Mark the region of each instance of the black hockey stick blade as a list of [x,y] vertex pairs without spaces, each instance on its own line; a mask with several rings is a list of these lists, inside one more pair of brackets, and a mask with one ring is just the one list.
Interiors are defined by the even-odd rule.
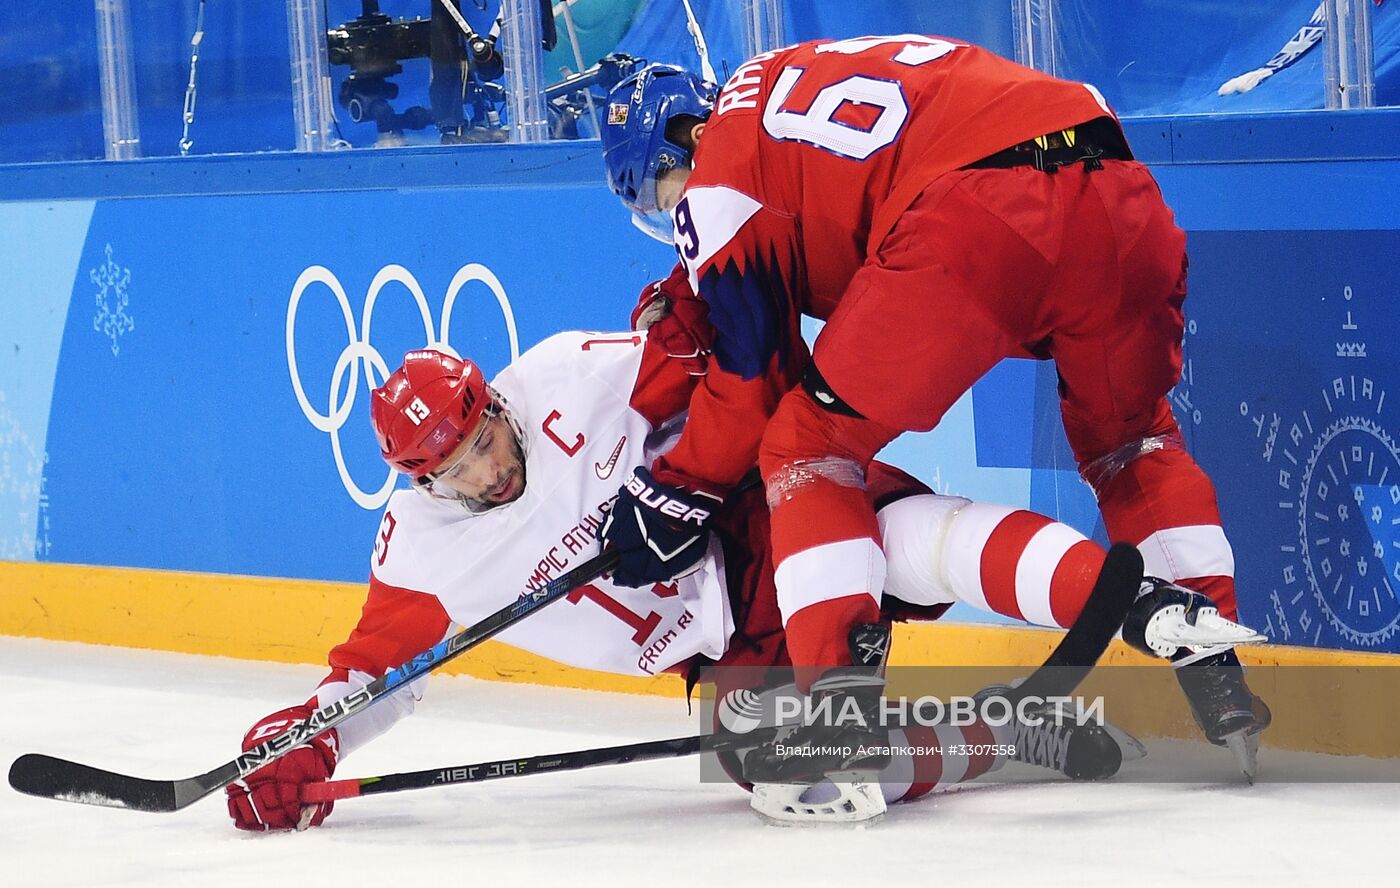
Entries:
[[230,762],[202,775],[176,780],[155,780],[129,776],[42,754],[30,753],[22,755],[13,762],[9,774],[9,784],[17,791],[38,797],[83,804],[130,809],[152,813],[172,812],[183,808],[242,776],[236,763]]
[[157,812],[176,810],[176,782],[153,780],[131,777],[41,754],[23,754],[13,762],[9,774],[9,783],[16,791],[35,796],[79,803]]
[[315,711],[306,721],[295,724],[285,732],[202,775],[176,780],[152,780],[125,775],[46,755],[27,753],[14,760],[9,773],[10,787],[25,794],[62,801],[152,812],[170,812],[179,810],[283,756],[303,742],[334,727],[419,678],[616,566],[617,552],[611,549],[586,561],[533,592],[437,644],[364,687]]
[[1144,570],[1142,555],[1135,546],[1118,542],[1110,548],[1095,584],[1081,612],[1048,658],[1012,694],[1018,700],[1033,697],[1042,699],[1071,694],[1095,666],[1117,633],[1139,592]]

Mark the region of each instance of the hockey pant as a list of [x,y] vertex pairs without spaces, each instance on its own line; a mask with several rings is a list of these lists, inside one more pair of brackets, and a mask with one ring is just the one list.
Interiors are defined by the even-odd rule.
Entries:
[[[1097,493],[1109,538],[1139,544],[1150,573],[1210,594],[1225,617],[1235,617],[1232,553],[1223,533],[1212,484],[1184,448],[1166,396],[1180,377],[1186,243],[1145,166],[1132,161],[1105,161],[1098,171],[1070,165],[1051,175],[1026,168],[964,170],[942,177],[920,196],[852,282],[816,342],[813,359],[819,385],[798,386],[783,398],[763,437],[759,463],[771,502],[777,590],[793,661],[813,678],[825,666],[847,663],[846,630],[877,615],[894,569],[881,549],[881,529],[866,495],[866,466],[882,447],[903,431],[931,429],[972,384],[1006,356],[1056,360],[1065,429],[1082,473]],[[1075,614],[1085,592],[1053,591],[1067,531],[1025,512],[973,521],[997,547],[946,552],[979,562],[980,586],[965,585],[970,603],[1043,625],[1063,625]],[[1084,569],[1073,557],[1064,569]],[[970,561],[945,573],[967,572]]]
[[[932,494],[925,485],[899,470],[878,462],[870,463],[864,495],[885,545],[889,569],[882,583],[886,593],[869,618],[896,621],[934,620],[958,601],[986,610],[1038,621],[1047,626],[1065,626],[1078,614],[1096,579],[1106,553],[1073,529],[1026,511]],[[715,700],[735,689],[769,687],[786,680],[793,665],[791,623],[786,627],[773,571],[768,510],[758,507],[726,509],[719,532],[724,543],[727,580],[732,592],[736,629],[724,658],[699,676],[715,684]],[[880,779],[887,801],[909,800],[1001,768],[1009,741],[1000,728],[978,721],[968,725],[912,725],[892,731],[889,744],[897,751]],[[743,783],[736,758],[720,757],[735,782]],[[763,493],[754,489],[744,496],[757,500]]]

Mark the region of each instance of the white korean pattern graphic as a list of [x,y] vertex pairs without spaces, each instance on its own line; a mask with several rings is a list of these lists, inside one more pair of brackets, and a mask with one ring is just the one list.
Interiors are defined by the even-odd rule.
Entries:
[[[0,390],[0,501],[15,511],[21,528],[18,532],[0,536],[0,560],[27,560],[47,554],[47,516],[42,497],[44,455],[39,453],[8,407],[5,393]],[[45,531],[42,536],[37,535],[34,528],[42,524]]]
[[116,263],[113,259],[113,247],[109,242],[104,249],[106,260],[104,264],[89,271],[90,281],[98,288],[95,295],[96,313],[93,320],[93,329],[111,339],[111,350],[114,357],[120,354],[120,337],[135,329],[134,318],[128,313],[131,270]]
[[1191,357],[1190,340],[1197,332],[1197,321],[1188,318],[1184,325],[1182,341],[1183,347],[1183,362],[1180,380],[1170,393],[1170,400],[1179,421],[1183,426],[1188,422],[1192,425],[1200,425],[1203,417],[1202,412],[1193,401],[1192,392],[1195,376],[1194,362]]
[[1333,354],[1338,369],[1316,389],[1314,403],[1292,418],[1242,402],[1238,410],[1254,427],[1265,464],[1277,470],[1278,508],[1289,512],[1294,533],[1279,545],[1281,563],[1269,596],[1272,609],[1262,630],[1275,642],[1318,645],[1325,625],[1351,645],[1362,648],[1384,646],[1400,629],[1400,462],[1400,447],[1383,412],[1387,394],[1367,372],[1368,343],[1361,320],[1367,310],[1349,285],[1344,290]]

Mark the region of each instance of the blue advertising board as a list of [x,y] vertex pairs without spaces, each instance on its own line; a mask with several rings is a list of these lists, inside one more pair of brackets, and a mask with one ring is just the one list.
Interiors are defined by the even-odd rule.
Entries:
[[[443,344],[494,374],[524,348],[563,328],[619,329],[643,283],[668,272],[672,254],[638,235],[605,189],[591,188],[496,191],[334,192],[0,204],[9,235],[5,264],[28,272],[6,296],[7,316],[20,318],[13,351],[2,362],[0,416],[7,472],[3,558],[362,581],[372,535],[392,483],[368,424],[367,395],[411,348]],[[548,206],[558,224],[539,225],[540,207]],[[42,235],[36,231],[53,216],[65,220]]]
[[1400,323],[1393,301],[1400,286],[1394,257],[1400,254],[1400,231],[1195,232],[1191,241],[1196,280],[1187,338],[1190,364],[1178,394],[1190,398],[1194,451],[1220,488],[1224,520],[1237,552],[1237,578],[1254,620],[1274,640],[1285,643],[1400,651],[1400,440],[1400,358],[1395,349]]
[[[502,147],[471,155],[483,168],[458,168],[463,156],[442,151],[74,165],[0,170],[0,279],[5,281],[0,359],[0,558],[363,582],[378,513],[392,483],[369,430],[366,393],[411,348],[437,344],[474,358],[493,374],[517,354],[557,330],[622,328],[639,287],[669,270],[673,253],[639,235],[598,179],[597,155],[575,149]],[[1178,121],[1139,124],[1135,133],[1189,236],[1192,264],[1183,380],[1171,395],[1189,447],[1214,480],[1236,559],[1241,611],[1278,643],[1400,652],[1400,423],[1399,315],[1392,306],[1400,285],[1400,207],[1393,199],[1400,161],[1371,146],[1357,159],[1319,159],[1317,149],[1345,130],[1350,146],[1387,141],[1397,115],[1302,116],[1281,122]],[[882,455],[944,491],[1043,511],[1103,541],[1097,507],[1065,444],[1050,364],[1006,362],[974,386],[934,432],[899,439]]]

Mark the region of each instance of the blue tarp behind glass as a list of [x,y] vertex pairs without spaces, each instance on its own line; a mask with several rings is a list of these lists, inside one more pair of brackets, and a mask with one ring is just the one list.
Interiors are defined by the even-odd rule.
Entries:
[[821,37],[845,38],[875,34],[934,34],[967,40],[1007,56],[1014,57],[1012,33],[1011,4],[1008,0],[922,0],[871,0],[867,2],[829,2],[825,0],[787,0],[784,10],[790,39],[799,41]]
[[[1249,92],[1221,97],[1216,91],[1227,80],[1265,65],[1309,22],[1318,0],[1278,0],[1272,3],[1160,0],[1108,3],[1103,0],[1054,0],[1058,74],[1095,83],[1124,114],[1239,112],[1323,107],[1323,48],[1320,44]],[[0,163],[97,158],[104,156],[94,5],[82,1],[62,4],[0,3]],[[206,3],[194,122],[190,133],[195,154],[291,149],[293,141],[285,2],[239,3],[211,0]],[[819,0],[785,0],[783,41],[901,32],[934,33],[970,40],[1012,57],[1011,0],[872,0],[860,3]],[[148,156],[177,154],[199,0],[129,0],[142,154]],[[696,56],[679,0],[579,0],[572,6],[588,64],[613,47],[649,59],[695,66]],[[721,77],[744,60],[742,5],[738,0],[693,0]],[[1378,104],[1400,104],[1400,0],[1390,0],[1372,9]],[[396,77],[399,105],[427,104],[428,62],[413,58]],[[461,0],[463,14],[476,29],[488,32],[500,0]],[[380,0],[383,12],[393,17],[427,17],[433,0]],[[561,14],[559,24],[564,43],[545,60],[547,81],[575,66]],[[326,20],[331,27],[360,15],[360,0],[326,0]],[[375,126],[349,123],[340,108],[340,135],[355,146],[375,143]],[[332,68],[332,91],[337,91],[349,69]]]
[[[1222,0],[1141,0],[1129,3],[1106,3],[1101,0],[1056,0],[1055,7],[1057,75],[1094,82],[1120,113],[1138,115],[1314,109],[1324,107],[1324,48],[1321,42],[1249,91],[1222,96],[1217,91],[1228,80],[1266,65],[1309,24],[1319,0],[1279,0],[1269,3],[1244,3]],[[1372,10],[1377,105],[1400,105],[1400,2],[1392,0]]]
[[[104,156],[95,4],[76,1],[62,4],[0,3],[0,163],[100,158]],[[196,119],[191,131],[195,154],[291,149],[293,136],[285,2],[231,3],[207,2],[198,73]],[[199,0],[128,0],[142,155],[177,155],[183,127],[182,117]]]
[[[203,32],[196,74],[195,117],[190,127],[191,153],[200,154],[290,150],[295,146],[285,0],[265,0],[259,3],[232,3],[209,0],[205,5]],[[190,78],[191,40],[195,32],[199,3],[195,0],[129,0],[143,157],[180,154],[185,97]]]
[[[996,0],[969,3],[956,0],[873,0],[861,3],[835,3],[824,0],[788,0],[783,4],[784,44],[821,37],[841,38],[877,34],[918,33],[940,34],[969,40],[1008,55],[1013,54],[1010,3]],[[693,41],[685,28],[684,8],[680,0],[648,0],[637,12],[632,25],[619,44],[619,50],[651,60],[676,64],[699,70]],[[743,4],[732,0],[691,0],[706,38],[715,68],[722,79],[744,61]]]
[[71,5],[0,3],[0,163],[93,158],[104,156],[94,4],[77,2]]

